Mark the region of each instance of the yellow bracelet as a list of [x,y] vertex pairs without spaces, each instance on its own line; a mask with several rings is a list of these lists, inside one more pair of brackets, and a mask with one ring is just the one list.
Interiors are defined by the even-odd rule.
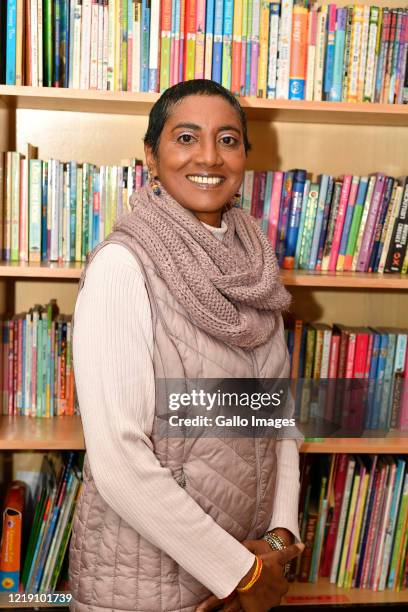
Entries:
[[251,579],[250,580],[244,587],[239,588],[235,589],[240,593],[246,592],[256,583],[260,576],[262,571],[263,563],[262,559],[260,559],[257,555],[256,557],[256,566]]

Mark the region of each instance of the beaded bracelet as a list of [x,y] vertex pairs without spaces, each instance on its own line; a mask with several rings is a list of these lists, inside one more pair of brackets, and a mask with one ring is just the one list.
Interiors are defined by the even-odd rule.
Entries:
[[251,579],[250,580],[244,587],[239,588],[235,589],[240,593],[247,592],[258,580],[261,574],[263,565],[263,561],[257,555],[256,557],[256,566]]

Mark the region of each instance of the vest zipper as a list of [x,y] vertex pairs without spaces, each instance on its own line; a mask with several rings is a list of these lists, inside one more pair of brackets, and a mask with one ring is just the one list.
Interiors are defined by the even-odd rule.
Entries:
[[[260,472],[261,474],[260,465],[258,437],[254,437],[254,444],[256,464],[256,478],[257,482],[256,497],[256,502],[255,511],[253,519],[251,526],[250,531],[252,531],[256,525],[260,502]],[[255,378],[257,378],[259,374],[254,355],[254,351],[250,349],[250,354],[252,362],[253,376]]]

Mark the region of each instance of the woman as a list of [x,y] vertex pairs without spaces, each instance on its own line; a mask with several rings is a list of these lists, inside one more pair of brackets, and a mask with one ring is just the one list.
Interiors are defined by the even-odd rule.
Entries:
[[288,376],[288,356],[284,338],[281,311],[289,305],[289,295],[280,282],[276,259],[266,238],[247,214],[232,205],[242,181],[249,144],[244,113],[236,99],[224,88],[208,79],[183,82],[167,90],[152,108],[144,141],[150,182],[132,197],[133,211],[119,219],[112,234],[91,253],[82,277],[75,312],[74,357],[76,384],[87,450],[84,467],[84,483],[74,522],[70,553],[70,578],[74,612],[136,611],[143,612],[187,612],[220,609],[230,612],[262,612],[279,603],[288,586],[284,576],[285,564],[302,550],[297,523],[298,485],[298,450],[296,440],[246,438],[185,440],[160,436],[156,407],[158,380],[261,377],[275,378]]

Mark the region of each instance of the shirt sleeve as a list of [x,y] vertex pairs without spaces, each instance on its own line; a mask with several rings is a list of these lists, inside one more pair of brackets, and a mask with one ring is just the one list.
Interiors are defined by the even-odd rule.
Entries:
[[118,245],[106,245],[97,253],[87,269],[85,281],[76,301],[73,349],[75,379],[88,457],[95,484],[101,496],[113,510],[147,540],[164,551],[219,598],[227,596],[250,569],[255,559],[254,555],[223,529],[175,482],[169,469],[162,467],[155,455],[149,437],[153,423],[155,399],[153,360],[153,337],[150,303],[138,262],[125,247]]
[[295,542],[300,542],[300,537],[298,521],[298,505],[300,484],[299,477],[299,454],[297,441],[293,439],[285,439],[276,441],[277,467],[274,506],[273,513],[268,531],[279,527],[288,529],[295,536]]

